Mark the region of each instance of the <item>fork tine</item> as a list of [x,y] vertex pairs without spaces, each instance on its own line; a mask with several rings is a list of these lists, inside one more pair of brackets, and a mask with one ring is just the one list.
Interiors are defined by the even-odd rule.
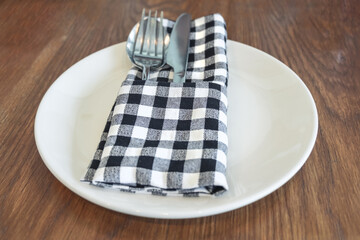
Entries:
[[151,16],[151,10],[149,10],[149,13],[147,21],[147,25],[146,27],[144,41],[142,51],[141,53],[144,55],[147,55],[149,51],[150,43],[151,31],[150,27],[151,29],[151,21],[152,23]]
[[154,16],[151,20],[150,27],[150,37],[149,46],[148,55],[151,56],[155,56],[156,54],[155,50],[157,42],[156,39],[157,20],[157,11],[155,11],[155,15]]
[[163,11],[161,11],[160,16],[160,23],[157,24],[157,31],[158,35],[157,37],[156,52],[156,56],[163,56],[164,40],[163,23]]
[[142,11],[141,21],[140,22],[137,34],[135,41],[134,53],[140,53],[142,51],[144,36],[144,25],[145,11],[145,7]]

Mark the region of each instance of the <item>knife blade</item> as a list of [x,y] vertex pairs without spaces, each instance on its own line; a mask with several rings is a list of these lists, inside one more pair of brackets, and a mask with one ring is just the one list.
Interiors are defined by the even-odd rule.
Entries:
[[188,58],[189,40],[191,24],[191,16],[187,13],[182,13],[177,19],[175,23],[171,33],[169,45],[166,56],[166,63],[172,67],[174,71],[174,75],[173,82],[181,83],[185,82],[185,78],[187,66]]

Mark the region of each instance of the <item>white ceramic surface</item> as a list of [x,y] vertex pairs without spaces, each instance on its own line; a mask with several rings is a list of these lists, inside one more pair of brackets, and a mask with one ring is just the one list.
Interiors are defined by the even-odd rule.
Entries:
[[137,195],[104,189],[88,185],[79,181],[83,176],[96,148],[108,114],[113,103],[120,85],[131,65],[125,53],[125,43],[118,44],[99,51],[78,62],[61,75],[49,89],[41,101],[35,120],[35,137],[37,146],[43,161],[56,178],[75,193],[88,200],[103,207],[127,214],[156,218],[191,218],[216,214],[239,208],[260,199],[277,189],[290,179],[303,165],[311,152],[317,135],[318,121],[315,103],[309,91],[299,77],[289,68],[268,54],[246,45],[228,40],[229,80],[229,110],[228,115],[229,145],[227,177],[230,189],[224,195],[214,198],[210,197],[190,198]]

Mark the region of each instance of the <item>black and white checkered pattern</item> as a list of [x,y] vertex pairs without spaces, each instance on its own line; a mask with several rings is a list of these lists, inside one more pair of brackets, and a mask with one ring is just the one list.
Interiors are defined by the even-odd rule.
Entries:
[[[181,195],[185,196],[218,195],[224,192],[228,187],[225,175],[226,167],[228,142],[227,135],[227,94],[226,90],[228,76],[226,50],[226,29],[224,20],[218,13],[193,20],[190,37],[189,60],[185,83],[175,83],[171,82],[173,71],[169,68],[152,72],[148,81],[142,81],[140,69],[132,68],[122,85],[115,103],[110,114],[97,150],[93,159],[83,180],[97,186],[113,188],[135,193],[139,192],[160,195]],[[166,21],[170,31],[174,22]]]

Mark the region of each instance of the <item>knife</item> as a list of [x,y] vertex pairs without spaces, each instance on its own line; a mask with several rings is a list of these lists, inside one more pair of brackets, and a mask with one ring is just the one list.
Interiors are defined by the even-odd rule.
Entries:
[[191,16],[186,13],[182,13],[177,19],[175,23],[171,33],[170,40],[166,56],[166,63],[172,67],[174,71],[174,75],[173,82],[181,83],[185,82],[185,78],[188,60],[189,37],[190,33],[191,21]]

